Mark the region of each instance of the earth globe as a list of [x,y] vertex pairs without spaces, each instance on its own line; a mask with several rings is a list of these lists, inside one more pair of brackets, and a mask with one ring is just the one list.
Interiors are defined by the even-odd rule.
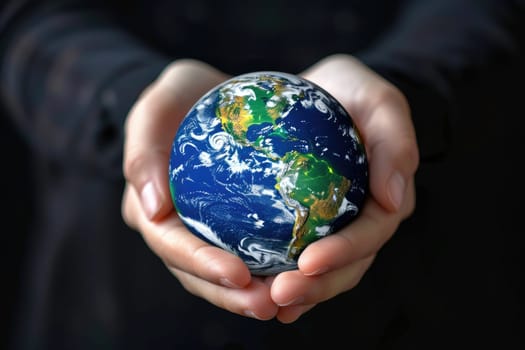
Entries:
[[368,192],[368,163],[365,148],[358,130],[351,117],[338,101],[322,88],[304,78],[291,74],[273,71],[259,71],[236,76],[216,86],[197,101],[184,118],[173,140],[169,164],[169,182],[172,201],[181,220],[192,233],[209,243],[235,254],[243,260],[253,275],[273,275],[297,268],[298,257],[309,244],[337,231],[352,221],[359,213]]

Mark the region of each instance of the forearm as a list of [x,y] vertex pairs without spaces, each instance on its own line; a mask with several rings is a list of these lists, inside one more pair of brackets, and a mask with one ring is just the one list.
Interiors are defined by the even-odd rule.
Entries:
[[15,12],[4,11],[10,18],[3,18],[0,39],[2,50],[0,78],[2,97],[10,115],[37,151],[59,163],[67,162],[69,167],[93,167],[121,173],[122,125],[129,108],[143,89],[157,76],[168,60],[152,52],[114,23],[109,10],[91,5],[95,2],[60,2],[22,6],[20,2],[14,1],[20,8]]

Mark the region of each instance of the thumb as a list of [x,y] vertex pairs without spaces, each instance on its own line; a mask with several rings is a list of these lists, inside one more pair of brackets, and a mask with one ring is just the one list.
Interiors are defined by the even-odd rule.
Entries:
[[144,212],[149,219],[156,219],[162,217],[172,209],[172,205],[168,195],[169,191],[167,169],[169,159],[170,143],[176,129],[183,117],[183,111],[177,106],[173,106],[174,102],[166,92],[162,91],[159,83],[155,82],[146,90],[131,110],[126,121],[123,170],[126,179],[135,189],[139,196]]
[[191,106],[207,91],[225,79],[225,75],[204,63],[192,60],[176,61],[166,68],[156,81],[149,87],[145,91],[130,111],[125,126],[125,136],[123,169],[125,178],[135,189],[139,196],[145,214],[151,220],[160,219],[172,210],[173,206],[170,196],[168,173],[169,157],[172,143],[179,125]]
[[418,148],[414,129],[411,120],[409,107],[403,95],[394,87],[385,82],[381,82],[379,86],[374,87],[376,93],[380,88],[385,90],[377,95],[381,99],[370,104],[371,108],[367,110],[367,115],[359,120],[366,132],[365,142],[369,159],[370,185],[372,194],[385,209],[392,211],[397,211],[401,209],[405,201],[406,194],[413,181],[414,174],[418,166],[419,160]]

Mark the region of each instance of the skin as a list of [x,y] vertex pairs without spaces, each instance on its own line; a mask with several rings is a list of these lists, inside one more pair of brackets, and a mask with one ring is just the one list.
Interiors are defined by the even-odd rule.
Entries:
[[142,234],[145,241],[187,291],[219,307],[234,313],[263,320],[277,319],[283,323],[291,323],[315,306],[355,287],[371,265],[381,248],[395,232],[402,221],[412,214],[415,207],[414,176],[419,164],[419,156],[415,133],[407,101],[399,90],[350,55],[332,55],[318,62],[305,71],[299,74],[324,88],[343,104],[355,121],[366,145],[370,169],[370,194],[358,218],[342,230],[310,244],[298,259],[299,270],[284,272],[272,277],[253,277],[239,257],[201,241],[187,230],[175,212],[169,195],[167,167],[172,140],[182,119],[199,97],[230,76],[202,62],[193,60],[178,60],[169,65],[156,80],[145,90],[131,110],[126,121],[123,170],[127,182],[122,202],[122,215],[128,225]]

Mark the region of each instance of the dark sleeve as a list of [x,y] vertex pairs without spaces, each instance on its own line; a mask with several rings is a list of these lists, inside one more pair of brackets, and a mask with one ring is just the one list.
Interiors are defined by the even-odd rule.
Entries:
[[393,29],[388,31],[378,43],[359,55],[365,63],[399,87],[407,97],[411,107],[418,138],[422,159],[439,156],[446,152],[449,141],[450,118],[454,115],[455,103],[455,90],[462,82],[493,68],[504,66],[521,55],[524,43],[523,28],[525,21],[525,0],[467,0],[463,1],[451,0],[423,1],[408,1]]
[[34,150],[54,162],[72,169],[79,167],[83,171],[101,171],[112,176],[121,176],[121,166],[123,134],[123,121],[132,104],[144,88],[157,77],[169,60],[153,51],[120,27],[113,17],[109,1],[37,1],[15,0],[6,2],[0,15],[0,83],[2,101],[15,123]]

